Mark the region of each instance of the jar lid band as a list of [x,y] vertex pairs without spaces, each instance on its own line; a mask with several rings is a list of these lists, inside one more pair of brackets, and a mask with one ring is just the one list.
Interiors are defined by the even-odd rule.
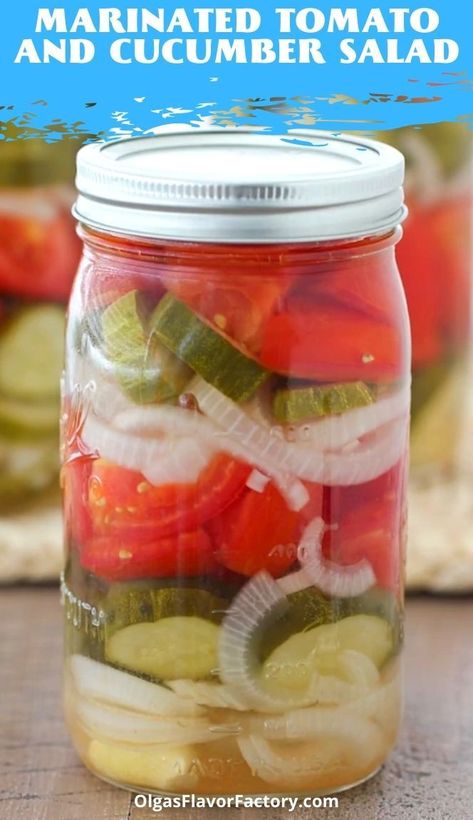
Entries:
[[395,148],[364,138],[318,131],[295,131],[284,137],[256,133],[246,129],[221,129],[209,131],[195,128],[156,136],[87,145],[79,151],[76,181],[78,196],[74,211],[78,220],[99,230],[150,238],[225,243],[259,243],[304,242],[372,235],[393,229],[406,216],[403,201],[404,157]]

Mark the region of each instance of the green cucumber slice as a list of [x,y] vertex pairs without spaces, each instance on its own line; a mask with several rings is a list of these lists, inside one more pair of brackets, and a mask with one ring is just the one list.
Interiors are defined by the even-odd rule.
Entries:
[[362,595],[357,597],[341,599],[338,601],[340,618],[361,614],[374,615],[385,620],[391,625],[393,637],[393,654],[397,653],[402,647],[404,638],[404,622],[402,604],[393,592],[375,586]]
[[336,602],[327,598],[315,587],[311,587],[288,595],[288,606],[284,613],[267,624],[262,634],[259,649],[259,657],[262,662],[270,655],[273,650],[292,635],[325,623],[329,623],[337,619]]
[[248,358],[223,337],[206,324],[184,304],[169,293],[162,298],[151,317],[151,328],[161,342],[208,382],[234,401],[243,402],[250,398],[261,384],[269,377],[270,373],[252,359]]
[[11,505],[22,500],[27,496],[31,496],[50,488],[52,484],[56,483],[59,466],[59,455],[55,438],[43,438],[41,442],[20,443],[9,440],[0,439],[0,509],[9,510]]
[[15,438],[41,438],[45,435],[57,433],[59,426],[59,408],[57,402],[43,403],[27,403],[5,397],[0,395],[0,433]]
[[114,367],[114,372],[124,391],[137,403],[163,402],[171,401],[179,396],[192,376],[191,370],[167,348],[159,343],[157,339],[149,334],[146,326],[147,308],[145,297],[138,291],[134,290],[127,293],[114,302],[103,312],[101,321],[104,351],[107,358]]
[[332,384],[281,389],[276,391],[273,400],[273,414],[275,419],[282,423],[298,423],[307,420],[325,416],[344,413],[348,410],[368,405],[374,402],[374,394],[365,383],[359,381],[340,384]]
[[353,615],[373,615],[385,620],[391,625],[393,637],[393,651],[398,651],[403,643],[403,622],[400,604],[392,592],[376,587],[360,596],[349,598],[329,599],[313,586],[295,593],[288,595],[288,606],[283,615],[268,623],[262,634],[259,649],[259,658],[263,662],[274,649],[296,633],[303,632],[324,624],[333,623]]
[[144,674],[158,680],[190,679],[198,680],[210,677],[218,665],[218,648],[220,628],[211,621],[194,616],[175,616],[163,618],[155,622],[137,623],[115,632],[106,647],[106,658],[110,663],[139,674]]
[[0,338],[0,393],[15,399],[29,401],[45,402],[59,398],[59,382],[63,364],[64,336],[65,318],[63,309],[56,305],[42,305],[26,308],[20,312],[9,322]]
[[294,634],[275,649],[265,661],[262,671],[262,677],[276,692],[283,690],[296,691],[306,688],[314,671],[344,678],[344,665],[340,663],[341,653],[345,650],[357,652],[369,658],[376,667],[381,668],[392,654],[393,648],[392,630],[389,623],[375,615],[358,614],[347,617],[330,624],[323,624],[311,629]]
[[211,621],[215,623],[220,623],[228,606],[227,600],[204,589],[189,587],[172,587],[150,588],[149,583],[144,582],[131,585],[125,584],[114,585],[110,590],[104,603],[104,608],[107,614],[107,633],[110,634],[115,631],[134,624],[145,622],[152,622],[164,618],[176,616],[197,616]]

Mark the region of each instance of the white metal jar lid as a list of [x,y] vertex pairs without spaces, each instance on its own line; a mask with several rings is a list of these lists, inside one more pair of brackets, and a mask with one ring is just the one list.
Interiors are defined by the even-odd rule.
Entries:
[[144,237],[201,242],[246,243],[305,242],[372,235],[390,230],[402,221],[405,214],[403,200],[404,158],[395,148],[363,138],[320,131],[294,131],[282,137],[241,129],[189,130],[155,136],[92,144],[82,148],[78,155],[76,184],[78,195],[74,213],[79,221],[103,231]]

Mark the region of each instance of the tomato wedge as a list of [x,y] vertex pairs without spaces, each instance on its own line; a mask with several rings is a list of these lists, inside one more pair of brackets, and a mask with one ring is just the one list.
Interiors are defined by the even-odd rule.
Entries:
[[[429,217],[430,241],[435,250],[435,264],[431,274],[439,282],[442,335],[448,345],[463,347],[467,342],[470,330],[471,282],[471,265],[470,261],[473,232],[472,218],[473,208],[473,198],[468,193],[439,203],[432,207]],[[448,287],[442,288],[442,282],[448,282]]]
[[80,551],[80,562],[84,569],[107,581],[120,581],[146,578],[191,577],[207,573],[216,565],[213,555],[213,546],[207,533],[202,528],[192,532],[180,533],[169,536],[164,536],[148,542],[135,541],[114,536],[100,536],[87,540]]
[[382,322],[389,322],[391,317],[399,313],[398,299],[403,297],[399,289],[397,293],[393,286],[393,263],[390,248],[387,254],[367,254],[345,261],[331,262],[328,270],[300,277],[295,286],[289,293],[285,302],[289,313],[295,305],[306,309],[309,302],[316,311],[321,303],[338,306]]
[[400,585],[401,561],[399,545],[402,540],[402,531],[403,523],[396,497],[386,496],[384,498],[353,507],[349,513],[339,519],[336,528],[328,530],[324,535],[323,550],[325,557],[341,565],[351,565],[363,559],[368,560],[373,568],[379,586],[398,592]]
[[258,352],[261,340],[260,336],[263,325],[288,287],[289,278],[282,276],[278,279],[261,280],[253,282],[247,280],[238,282],[238,277],[230,276],[226,271],[218,277],[213,271],[207,279],[197,278],[165,278],[165,285],[178,298],[186,303],[190,308],[207,321],[218,331],[224,333],[227,338],[241,346],[251,353]]
[[[411,326],[414,368],[425,366],[434,362],[442,355],[443,342],[441,325],[443,306],[448,298],[446,290],[450,291],[452,286],[447,270],[438,268],[441,255],[439,246],[434,237],[434,229],[428,209],[412,204],[403,237],[397,248],[397,257],[408,305]],[[449,281],[448,289],[443,286],[443,281]]]
[[89,488],[89,502],[96,533],[105,535],[115,532],[125,539],[125,530],[129,533],[131,539],[143,535],[152,539],[162,536],[193,530],[223,510],[243,489],[251,468],[224,454],[217,454],[200,474],[196,483],[153,486],[138,472],[126,469],[101,459],[94,462]]
[[264,367],[275,372],[301,378],[324,381],[353,380],[373,381],[394,379],[401,376],[407,352],[403,347],[401,333],[389,324],[373,320],[338,306],[321,303],[311,311],[304,309],[273,315],[268,321],[264,329],[262,347],[259,358]]
[[209,527],[216,549],[215,558],[226,568],[246,576],[251,576],[264,569],[275,577],[279,577],[287,571],[295,561],[299,538],[308,519],[320,513],[322,502],[322,488],[318,485],[310,485],[311,500],[304,510],[296,512],[289,509],[285,500],[271,482],[261,494],[249,489],[221,514],[210,522]]

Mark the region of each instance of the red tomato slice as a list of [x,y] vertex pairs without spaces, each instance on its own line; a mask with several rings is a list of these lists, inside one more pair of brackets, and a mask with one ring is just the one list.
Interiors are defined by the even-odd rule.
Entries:
[[192,532],[179,533],[174,535],[161,537],[149,542],[132,541],[128,538],[122,540],[119,536],[105,536],[88,539],[80,551],[80,561],[83,568],[108,581],[134,580],[142,578],[191,577],[208,573],[216,566],[211,540],[206,532],[200,529]]
[[80,257],[81,244],[75,232],[73,220],[66,211],[58,210],[57,216],[47,221],[0,213],[0,291],[17,296],[67,302]]
[[328,270],[300,277],[293,291],[289,293],[286,302],[289,313],[294,304],[307,310],[307,302],[312,302],[315,311],[321,303],[344,308],[352,312],[360,313],[372,319],[389,323],[399,309],[400,293],[393,287],[393,260],[389,249],[377,254],[369,254],[352,259],[346,262],[332,262]]
[[407,460],[404,456],[389,470],[377,478],[360,485],[324,487],[323,518],[327,525],[336,524],[346,516],[367,502],[373,505],[381,505],[389,498],[393,504],[397,498],[403,497],[407,476]]
[[170,484],[154,487],[140,473],[120,467],[100,459],[94,462],[90,483],[89,500],[92,516],[97,533],[108,535],[113,531],[124,538],[124,530],[128,531],[131,539],[143,536],[153,539],[166,535],[193,530],[223,510],[242,491],[251,468],[223,454],[215,456],[209,464],[201,473],[194,484]]
[[286,502],[274,485],[269,483],[262,494],[249,489],[219,516],[210,522],[209,527],[216,549],[215,557],[226,568],[246,576],[251,576],[264,569],[275,577],[279,577],[292,566],[295,560],[299,538],[308,519],[320,514],[322,503],[322,486],[310,485],[311,500],[305,509],[300,512],[290,511]]
[[435,251],[434,267],[431,275],[436,278],[441,295],[440,300],[440,317],[444,338],[450,345],[462,347],[467,343],[471,325],[470,313],[471,297],[471,246],[473,235],[473,200],[471,196],[463,195],[453,199],[448,199],[435,205],[429,215],[430,242]]
[[400,584],[402,536],[402,517],[396,498],[386,496],[384,499],[360,505],[354,508],[337,522],[337,528],[326,531],[323,543],[323,550],[325,557],[343,566],[353,564],[366,558],[372,566],[379,586],[398,591]]
[[397,329],[387,324],[375,321],[335,306],[321,304],[312,311],[299,310],[272,316],[265,325],[260,362],[270,370],[295,377],[325,381],[350,380],[362,379],[366,381],[391,380],[402,375],[407,353],[403,348],[401,336]]
[[437,270],[438,263],[437,258],[439,250],[434,239],[428,209],[414,204],[410,208],[410,214],[406,223],[403,237],[398,245],[396,254],[407,300],[411,325],[413,364],[414,368],[424,366],[434,362],[441,356],[443,345],[441,327],[442,305],[445,300],[445,284],[448,280],[448,290],[451,284],[446,277],[446,272]]
[[220,277],[213,273],[207,278],[200,277],[193,279],[164,277],[164,284],[178,298],[232,341],[253,353],[259,351],[261,330],[264,323],[275,308],[281,296],[286,292],[290,279],[284,276],[276,277],[269,280],[251,281],[247,280],[239,282],[237,277],[230,275],[226,271]]

